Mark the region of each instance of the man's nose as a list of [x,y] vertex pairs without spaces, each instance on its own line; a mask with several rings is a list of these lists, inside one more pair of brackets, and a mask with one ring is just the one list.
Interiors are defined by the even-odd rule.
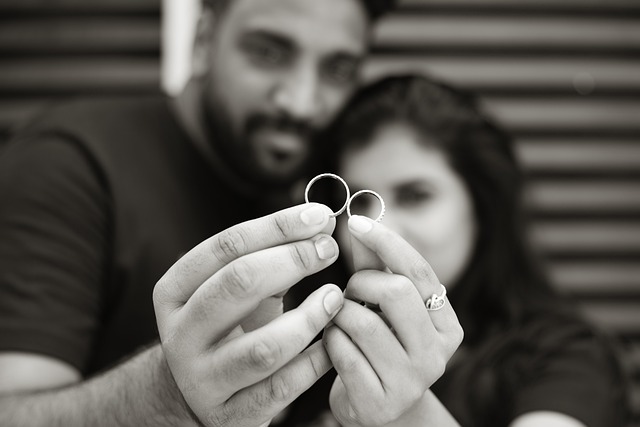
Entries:
[[274,88],[273,97],[273,101],[277,109],[290,117],[301,121],[314,122],[322,112],[321,97],[318,75],[315,71],[303,68],[288,74],[281,79]]

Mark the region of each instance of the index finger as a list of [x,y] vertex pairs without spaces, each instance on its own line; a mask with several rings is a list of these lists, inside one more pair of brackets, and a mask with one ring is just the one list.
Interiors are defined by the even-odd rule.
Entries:
[[352,236],[352,240],[356,240],[375,254],[393,273],[403,275],[410,279],[415,285],[424,301],[434,293],[440,293],[440,283],[433,269],[420,253],[398,234],[382,224],[363,216],[353,215],[349,220],[349,230]]
[[316,203],[307,203],[279,211],[269,215],[233,226],[200,243],[176,262],[157,283],[154,292],[154,302],[159,306],[174,310],[182,306],[206,280],[220,269],[232,261],[248,254],[265,249],[310,238],[320,233],[331,234],[335,226],[335,219],[330,217],[332,211],[327,206]]
[[354,271],[369,270],[377,270],[384,271],[386,266],[385,264],[376,253],[365,245],[352,235],[350,237],[350,242],[352,257]]

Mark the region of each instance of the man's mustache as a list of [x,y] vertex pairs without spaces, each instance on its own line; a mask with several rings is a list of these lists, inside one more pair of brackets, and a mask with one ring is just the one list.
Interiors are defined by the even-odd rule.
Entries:
[[286,133],[297,135],[303,138],[310,138],[317,133],[317,129],[308,122],[295,119],[288,116],[270,116],[260,114],[262,115],[253,115],[248,119],[246,128],[247,134],[251,134],[260,130],[266,129]]

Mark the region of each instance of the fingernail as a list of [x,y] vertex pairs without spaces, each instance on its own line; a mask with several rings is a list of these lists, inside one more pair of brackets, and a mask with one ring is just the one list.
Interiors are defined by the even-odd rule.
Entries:
[[331,259],[337,255],[337,250],[335,242],[331,238],[327,237],[322,237],[315,241],[315,245],[316,251],[320,259],[325,260]]
[[343,303],[343,298],[342,293],[335,291],[330,291],[324,298],[323,302],[324,308],[328,315],[332,315],[336,312],[342,307]]
[[325,210],[321,206],[315,205],[301,212],[300,217],[303,223],[307,225],[318,225],[322,223],[327,215]]
[[366,217],[357,215],[353,215],[348,221],[348,225],[351,230],[355,232],[363,234],[368,232],[372,229],[373,225],[373,221]]

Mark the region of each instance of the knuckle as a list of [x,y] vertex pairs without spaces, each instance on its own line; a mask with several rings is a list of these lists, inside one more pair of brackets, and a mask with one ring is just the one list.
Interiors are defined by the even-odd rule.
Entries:
[[285,401],[290,400],[293,394],[293,390],[287,381],[285,377],[276,373],[269,378],[268,385],[268,394],[271,400],[277,402],[281,402]]
[[152,299],[155,306],[163,304],[169,300],[169,296],[168,294],[166,285],[164,283],[163,279],[160,279],[156,284],[153,289],[152,294]]
[[176,310],[180,308],[184,303],[171,291],[171,287],[167,286],[165,281],[162,278],[154,287],[152,293],[152,301],[155,313],[156,313],[158,328],[161,333],[168,321]]
[[358,360],[345,354],[339,356],[335,355],[332,359],[334,365],[338,373],[343,372],[349,372],[356,371],[359,367]]
[[237,261],[228,265],[223,275],[221,288],[230,298],[238,300],[243,299],[252,294],[256,287],[255,283],[256,277],[255,271],[244,261]]
[[319,315],[308,314],[304,316],[306,328],[306,335],[308,335],[310,339],[319,333],[325,325],[325,322],[323,317]]
[[273,228],[277,235],[277,237],[283,240],[288,240],[293,233],[295,227],[293,223],[289,218],[289,217],[283,214],[278,214],[273,217]]
[[447,361],[444,357],[440,356],[435,358],[432,368],[433,368],[433,372],[434,382],[438,379],[444,375],[446,369]]
[[222,231],[212,241],[211,246],[211,250],[216,257],[222,262],[226,263],[238,258],[246,252],[247,248],[247,242],[242,232],[234,228],[233,228]]
[[354,321],[354,327],[355,331],[363,336],[369,336],[377,334],[379,326],[377,322],[372,319],[366,317],[362,317]]
[[418,258],[418,259],[414,261],[410,269],[411,275],[416,278],[430,283],[439,283],[439,282],[433,270],[427,261],[422,258]]
[[290,255],[294,263],[299,269],[303,271],[310,270],[313,266],[313,260],[309,253],[302,248],[300,244],[294,244],[290,246]]
[[449,357],[453,355],[458,348],[462,342],[464,338],[464,332],[462,326],[458,324],[453,328],[447,334],[445,345],[446,353]]
[[464,339],[464,330],[461,324],[458,323],[454,330],[453,335],[454,333],[454,342],[455,346],[454,351],[460,346]]
[[404,299],[415,294],[416,290],[415,285],[407,277],[403,276],[393,276],[393,280],[389,280],[385,285],[383,298],[390,300],[399,300]]
[[252,346],[248,355],[248,362],[249,366],[258,368],[264,370],[271,368],[275,365],[281,354],[281,350],[279,345],[272,341],[259,341]]

